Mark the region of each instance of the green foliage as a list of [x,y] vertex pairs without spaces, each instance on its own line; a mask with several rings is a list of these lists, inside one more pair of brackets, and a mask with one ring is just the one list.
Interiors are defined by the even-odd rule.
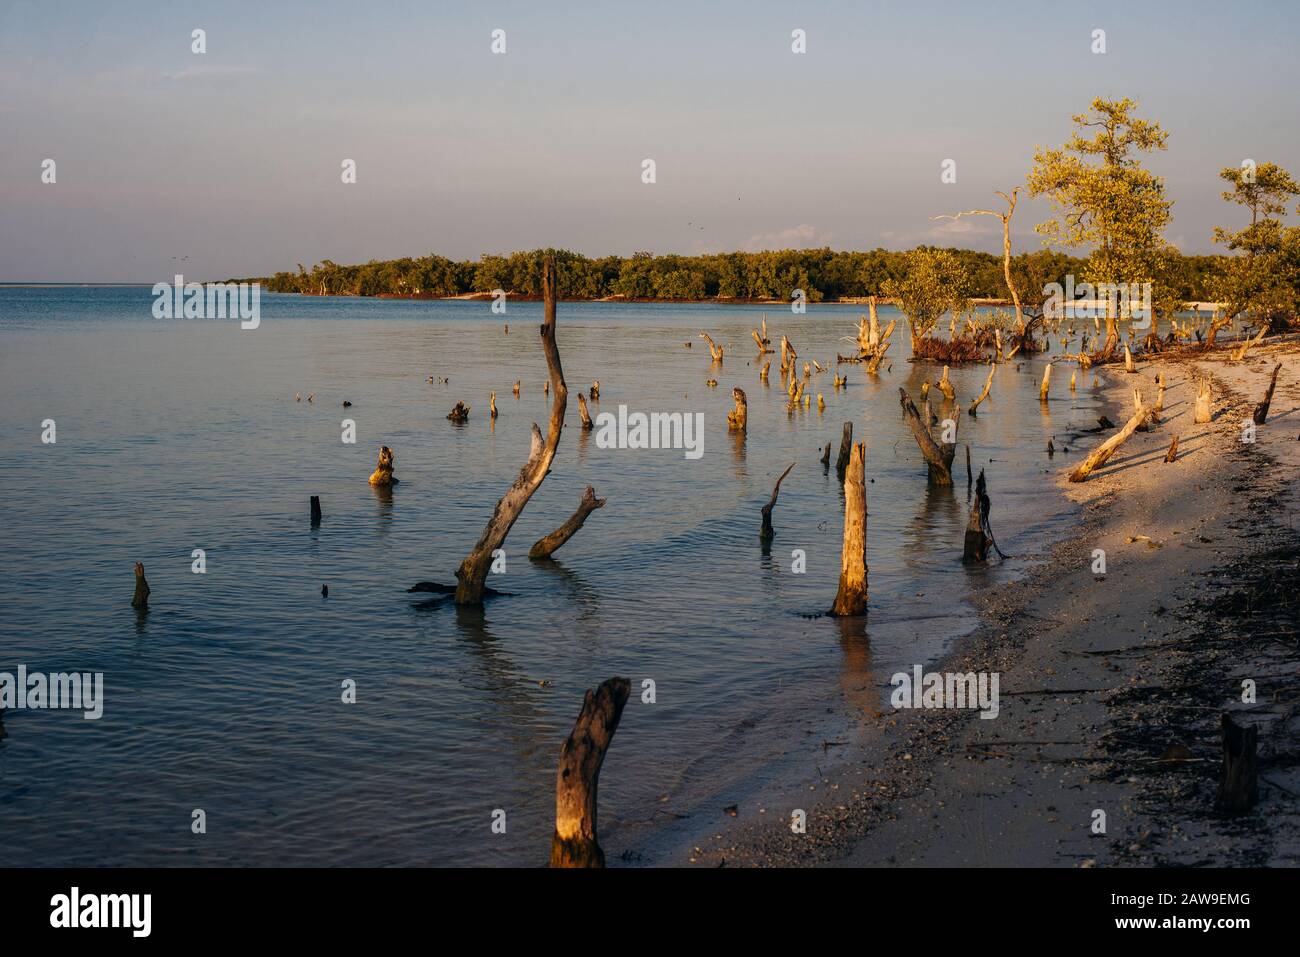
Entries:
[[1229,258],[1210,286],[1216,300],[1227,303],[1226,314],[1230,317],[1246,312],[1254,319],[1280,327],[1285,319],[1293,319],[1300,307],[1300,229],[1285,226],[1281,220],[1291,199],[1300,193],[1300,188],[1285,169],[1272,163],[1258,164],[1251,177],[1244,169],[1233,167],[1224,168],[1219,176],[1234,187],[1222,194],[1224,199],[1250,210],[1251,222],[1237,231],[1217,227],[1214,232],[1215,241],[1240,254]]
[[1113,101],[1096,98],[1088,113],[1073,116],[1076,130],[1061,149],[1038,149],[1028,181],[1031,196],[1048,195],[1057,211],[1056,217],[1036,227],[1048,244],[1092,249],[1085,278],[1094,283],[1135,283],[1149,281],[1165,245],[1162,234],[1170,220],[1172,203],[1165,196],[1163,179],[1144,168],[1135,154],[1165,148],[1167,135],[1158,124],[1133,116],[1137,103],[1129,98]]
[[913,345],[933,331],[942,315],[949,310],[956,312],[964,311],[971,287],[970,275],[965,265],[949,250],[921,248],[908,253],[903,279],[886,281],[885,294],[896,300],[900,309],[908,318],[911,328]]

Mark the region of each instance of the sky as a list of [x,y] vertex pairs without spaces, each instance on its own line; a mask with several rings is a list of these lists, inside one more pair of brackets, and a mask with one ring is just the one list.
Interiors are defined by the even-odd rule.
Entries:
[[[1248,160],[1277,162],[1300,175],[1300,5],[1293,2],[875,2],[400,2],[0,2],[0,281],[134,282],[264,275],[329,258],[341,264],[434,253],[458,259],[553,245],[593,256],[813,247],[906,249],[924,243],[999,251],[1002,225],[990,216],[936,222],[932,216],[999,204],[993,192],[1024,184],[1036,146],[1060,146],[1094,97],[1131,97],[1169,132],[1168,150],[1148,157],[1175,203],[1167,238],[1186,253],[1213,252],[1212,229],[1242,218],[1220,198],[1219,170]],[[1012,224],[1016,251],[1041,248],[1033,227],[1051,214],[1046,201],[1021,201]],[[806,54],[790,50],[795,29],[806,31]],[[656,183],[641,182],[644,159],[655,160]],[[941,183],[942,164],[954,159],[957,182]],[[206,32],[206,53],[192,52],[194,29]],[[492,53],[493,30],[505,31],[505,54]],[[55,183],[41,182],[45,159],[55,160]],[[346,159],[356,163],[356,183],[341,182]],[[1106,53],[1091,52],[1097,29],[1105,30]]]

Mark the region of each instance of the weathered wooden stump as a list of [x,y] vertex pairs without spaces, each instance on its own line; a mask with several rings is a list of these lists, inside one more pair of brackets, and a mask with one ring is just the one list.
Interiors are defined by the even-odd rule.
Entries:
[[1257,425],[1265,425],[1277,381],[1278,374],[1282,366],[1279,362],[1273,370],[1268,388],[1261,402],[1256,405],[1253,411],[1253,422]]
[[845,504],[841,570],[837,595],[829,614],[833,616],[856,616],[866,613],[868,598],[868,584],[865,551],[868,515],[864,472],[865,443],[857,443],[853,447],[844,482]]
[[463,401],[458,401],[446,418],[454,423],[463,424],[468,420],[470,409]]
[[322,513],[319,496],[314,495],[310,497],[310,503],[311,525],[316,526],[322,522]]
[[765,542],[770,541],[774,538],[774,531],[771,521],[771,514],[777,500],[781,483],[793,468],[796,463],[792,463],[777,480],[769,500],[761,509],[762,521],[760,535],[760,539]]
[[141,610],[147,609],[151,590],[146,579],[143,563],[137,562],[134,566],[135,583],[134,592],[131,604],[134,609]]
[[1235,814],[1247,811],[1255,805],[1258,799],[1256,754],[1258,730],[1255,725],[1238,725],[1229,713],[1224,712],[1221,718],[1223,737],[1223,764],[1215,807],[1221,813]]
[[378,456],[377,467],[368,480],[371,486],[386,487],[396,484],[400,481],[394,476],[395,459],[392,450],[386,446],[382,446]]
[[597,794],[600,769],[630,693],[629,679],[616,677],[605,681],[594,691],[586,691],[582,709],[571,732],[561,748],[556,785],[556,824],[550,852],[550,866],[554,868],[603,868],[606,860],[597,840]]
[[545,559],[562,546],[582,527],[590,513],[604,506],[606,499],[597,498],[593,486],[587,486],[577,509],[559,528],[536,542],[531,548],[528,554],[530,559]]
[[745,392],[738,387],[734,387],[732,394],[735,405],[734,410],[727,414],[727,419],[729,426],[729,430],[743,432],[747,431],[747,398]]
[[1212,392],[1209,379],[1203,378],[1198,382],[1198,389],[1194,409],[1194,423],[1199,424],[1210,423],[1212,419]]
[[842,431],[842,437],[836,464],[837,476],[842,483],[845,479],[846,471],[849,465],[853,444],[852,438],[853,434],[853,423],[849,421],[844,423]]
[[577,396],[578,400],[578,408],[582,431],[590,431],[595,427],[589,413],[585,397],[580,391]]
[[974,501],[972,503],[964,540],[963,563],[982,563],[986,561],[991,539],[985,534],[991,503],[986,491],[985,471],[982,470],[976,482]]

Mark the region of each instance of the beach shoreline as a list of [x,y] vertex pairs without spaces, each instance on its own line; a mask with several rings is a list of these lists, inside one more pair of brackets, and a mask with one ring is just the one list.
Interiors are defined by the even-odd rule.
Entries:
[[[1000,674],[1001,700],[998,720],[982,720],[971,710],[886,710],[863,717],[880,732],[870,749],[843,748],[796,788],[718,822],[714,837],[663,863],[702,866],[1260,866],[1294,864],[1300,849],[1300,775],[1294,768],[1300,729],[1292,715],[1298,660],[1293,615],[1278,596],[1286,593],[1300,556],[1288,523],[1300,469],[1300,346],[1288,342],[1259,348],[1237,364],[1223,348],[1207,357],[1159,357],[1127,375],[1121,365],[1103,367],[1105,396],[1123,410],[1135,386],[1152,403],[1157,371],[1170,383],[1161,423],[1131,440],[1084,484],[1070,484],[1067,471],[1107,435],[1070,437],[1065,469],[1058,454],[1047,478],[1082,509],[1077,535],[1056,544],[1043,564],[1028,576],[974,596],[983,624],[956,644],[938,670]],[[1259,806],[1241,817],[1222,817],[1212,811],[1221,765],[1220,713],[1229,711],[1260,728]],[[1267,424],[1258,427],[1253,445],[1240,441],[1253,406],[1262,398],[1275,362],[1283,365]],[[1215,382],[1215,419],[1206,426],[1192,423],[1197,376]],[[806,834],[792,833],[790,815],[796,808],[806,814]],[[1242,681],[1256,682],[1256,703],[1242,703]],[[1175,433],[1181,454],[1172,465],[1163,460]],[[1098,548],[1106,551],[1106,575],[1092,573]],[[890,676],[867,676],[879,689]]]

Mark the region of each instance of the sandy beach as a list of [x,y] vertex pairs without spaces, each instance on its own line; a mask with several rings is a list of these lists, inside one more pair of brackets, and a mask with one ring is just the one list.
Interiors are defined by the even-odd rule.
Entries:
[[[975,711],[864,709],[864,722],[875,725],[878,747],[829,749],[824,741],[802,745],[825,756],[802,790],[719,819],[717,832],[676,862],[703,866],[1280,866],[1296,864],[1300,831],[1296,696],[1299,654],[1293,604],[1300,557],[1290,518],[1300,460],[1300,344],[1284,343],[1253,349],[1243,363],[1231,362],[1230,351],[1140,363],[1132,375],[1116,364],[1099,371],[1108,399],[1126,416],[1134,386],[1152,403],[1161,370],[1169,386],[1160,423],[1135,436],[1083,485],[1067,482],[1069,470],[1110,433],[1061,436],[1043,477],[1081,506],[1077,535],[1058,544],[1028,579],[976,596],[984,624],[941,665],[943,671],[1000,673],[1000,715],[981,721]],[[1222,759],[1221,713],[1226,710],[1259,727],[1259,805],[1249,814],[1224,818],[1213,811]],[[1247,444],[1242,433],[1276,363],[1283,364],[1267,422]],[[1192,423],[1197,376],[1214,380],[1214,420],[1206,426]],[[792,808],[807,811],[806,834],[794,834],[789,823]],[[1106,551],[1106,575],[1093,574],[1094,549]],[[1256,702],[1243,703],[1243,680],[1255,681]],[[1180,436],[1177,461],[1163,461],[1173,435]],[[1105,813],[1105,833],[1093,833],[1098,810]]]

